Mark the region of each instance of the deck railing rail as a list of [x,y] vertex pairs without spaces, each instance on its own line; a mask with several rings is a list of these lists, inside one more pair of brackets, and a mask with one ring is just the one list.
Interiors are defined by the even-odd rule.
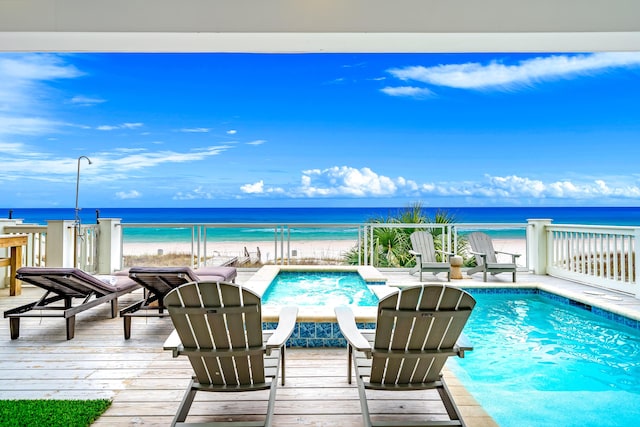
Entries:
[[[62,244],[65,240],[70,242],[70,251],[77,250],[77,267],[91,273],[97,272],[98,249],[98,226],[94,224],[81,224],[80,231],[76,241],[76,249],[73,248],[73,238],[76,227],[68,220],[62,232],[67,238],[61,237],[50,239],[50,225],[28,224],[20,223],[3,226],[4,233],[13,234],[27,234],[27,245],[20,265],[42,267],[47,265],[47,252],[49,252],[49,265],[59,266],[65,263],[61,254],[68,249]],[[53,259],[55,252],[58,259]]]
[[29,224],[18,224],[5,227],[4,232],[8,234],[27,234],[27,245],[26,250],[23,250],[23,259],[22,264],[28,266],[44,266],[45,264],[47,226],[43,225]]
[[[640,236],[640,227],[563,224],[551,224],[551,220],[530,220],[526,223],[463,223],[447,224],[343,223],[223,223],[121,224],[118,220],[100,219],[100,225],[82,224],[81,237],[77,239],[77,266],[89,272],[107,274],[116,270],[122,266],[123,249],[127,239],[125,231],[139,229],[177,229],[187,236],[194,268],[214,263],[219,239],[246,242],[248,247],[255,238],[243,240],[241,232],[262,232],[270,248],[265,248],[262,262],[278,264],[304,263],[297,250],[300,241],[316,240],[311,237],[315,232],[324,233],[334,229],[343,238],[353,236],[353,248],[364,265],[377,266],[373,251],[377,230],[385,228],[407,228],[436,230],[441,247],[450,252],[459,252],[459,238],[472,231],[484,231],[517,230],[507,235],[526,235],[526,253],[518,260],[520,269],[624,292],[640,298],[640,263],[635,262],[636,250]],[[73,258],[68,258],[74,247],[74,221],[56,220],[44,225],[14,223],[4,224],[1,231],[8,234],[19,233],[28,235],[28,245],[23,254],[23,266],[73,266]],[[335,260],[346,255],[333,250],[330,254],[320,246],[311,256],[320,259],[324,256]]]
[[98,273],[98,263],[99,253],[98,249],[99,235],[99,229],[97,224],[81,224],[79,232],[76,237],[77,257],[77,267],[91,273]]
[[[287,224],[275,223],[205,223],[201,224],[185,223],[129,223],[120,225],[125,235],[127,230],[143,229],[172,230],[181,235],[181,242],[188,244],[191,253],[192,267],[197,268],[205,266],[213,262],[221,255],[228,257],[243,255],[239,253],[231,254],[220,254],[215,243],[226,237],[220,237],[220,230],[227,231],[226,238],[234,241],[247,243],[248,247],[255,238],[248,240],[243,240],[241,235],[246,234],[247,230],[264,236],[264,241],[270,241],[273,252],[266,248],[261,249],[265,252],[265,261],[276,264],[288,264],[294,261],[298,256],[294,242],[302,240],[304,236],[315,230],[327,231],[334,230],[338,231],[343,235],[348,234],[353,236],[354,247],[359,247],[363,237],[361,224],[351,223],[291,223]],[[318,257],[339,258],[344,254],[329,252],[322,248],[318,248]],[[124,246],[127,240],[125,236],[122,240],[122,254],[127,256]],[[231,230],[235,230],[235,234],[229,237]]]
[[637,281],[640,276],[640,264],[635,262],[636,250],[640,235],[639,227],[581,225],[550,225],[546,225],[547,265],[547,273],[556,277],[582,282],[635,295],[640,298],[640,288]]

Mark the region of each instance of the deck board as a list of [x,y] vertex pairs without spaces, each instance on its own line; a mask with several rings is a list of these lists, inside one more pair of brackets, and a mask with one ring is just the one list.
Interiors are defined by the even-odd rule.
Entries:
[[[0,326],[0,399],[79,399],[102,398],[112,399],[112,405],[94,426],[167,426],[172,419],[192,373],[188,361],[183,358],[173,359],[170,352],[162,350],[162,344],[173,328],[168,318],[133,318],[131,340],[124,340],[122,318],[110,319],[110,306],[106,305],[82,312],[77,318],[75,338],[67,342],[64,329],[64,320],[55,318],[48,319],[26,318],[21,320],[20,339],[10,341],[8,320],[3,318]],[[285,387],[279,387],[273,426],[306,426],[353,427],[362,425],[357,388],[346,381],[346,349],[329,348],[325,349],[287,349],[287,381]],[[201,392],[193,406],[191,421],[208,421],[225,418],[236,413],[239,419],[254,419],[265,410],[267,404],[256,400],[256,393],[229,393],[221,397]],[[392,415],[393,419],[414,420],[418,411],[427,407],[438,418],[445,412],[434,393],[399,392],[375,397],[370,403],[372,411]],[[453,378],[450,382],[468,426],[496,426],[491,419]],[[36,300],[42,294],[39,289],[24,284],[22,296],[8,297],[8,289],[0,289],[0,311]],[[138,293],[120,298],[121,307],[139,298]]]

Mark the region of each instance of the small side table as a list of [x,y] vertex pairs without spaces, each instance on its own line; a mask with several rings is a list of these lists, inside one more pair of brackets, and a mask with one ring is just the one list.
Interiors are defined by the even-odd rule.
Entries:
[[0,237],[0,248],[10,248],[10,258],[0,258],[0,267],[10,267],[10,296],[21,295],[21,281],[16,278],[16,272],[21,267],[22,261],[22,246],[27,246],[28,235],[18,234],[13,235],[9,234],[2,234]]
[[461,268],[463,264],[463,259],[461,256],[455,255],[449,257],[449,261],[451,266],[451,273],[450,278],[453,279],[462,279],[462,272]]

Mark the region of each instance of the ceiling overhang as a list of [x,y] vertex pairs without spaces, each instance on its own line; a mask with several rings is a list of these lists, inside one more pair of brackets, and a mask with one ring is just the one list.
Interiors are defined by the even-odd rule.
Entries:
[[640,51],[640,1],[632,0],[316,0],[0,0],[0,51],[193,52],[467,52]]

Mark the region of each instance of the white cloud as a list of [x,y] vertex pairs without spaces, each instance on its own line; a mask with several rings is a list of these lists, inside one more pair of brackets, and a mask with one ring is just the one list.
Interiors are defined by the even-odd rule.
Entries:
[[[130,180],[133,172],[168,164],[177,163],[197,162],[205,160],[209,157],[218,155],[229,149],[230,145],[200,148],[189,152],[165,151],[152,152],[140,149],[114,149],[107,152],[86,153],[92,162],[91,166],[82,162],[82,172],[83,180],[90,180],[94,182],[103,182],[125,180]],[[28,145],[4,142],[0,142],[0,164],[4,164],[0,171],[0,180],[30,180],[61,182],[75,181],[77,166],[77,156],[69,157],[61,157],[46,153],[36,151]],[[181,195],[186,198],[196,195],[200,198],[205,198],[196,191]]]
[[65,126],[65,124],[60,122],[40,117],[14,116],[4,115],[0,115],[0,135],[39,135],[57,132],[60,128]]
[[602,53],[575,55],[556,55],[525,60],[513,65],[508,65],[497,61],[493,61],[487,64],[473,63],[440,65],[432,67],[413,66],[388,70],[394,77],[404,81],[411,80],[433,85],[465,89],[504,88],[509,89],[519,86],[526,86],[553,79],[570,77],[578,75],[588,75],[610,69],[622,67],[635,67],[640,66],[640,52],[608,52]]
[[93,98],[84,96],[74,96],[70,101],[71,103],[80,105],[85,106],[89,106],[98,104],[106,102],[106,100],[97,98]]
[[265,141],[267,140],[256,140],[254,141],[248,142],[247,145],[255,145],[253,146],[261,145],[267,142]]
[[83,75],[77,68],[64,62],[63,57],[52,54],[34,54],[0,53],[0,118],[0,136],[5,135],[20,134],[37,135],[56,131],[65,124],[48,118],[52,115],[53,109],[48,101],[55,98],[56,92],[47,87],[48,82],[61,79],[70,79],[79,77]]
[[226,133],[229,135],[233,135],[237,134],[237,130],[235,130],[231,129],[233,130],[228,130]]
[[123,124],[113,125],[102,125],[97,127],[96,129],[103,131],[109,131],[121,129],[133,129],[138,128],[144,126],[144,124],[142,123],[121,123]]
[[338,166],[325,169],[314,169],[303,171],[298,186],[293,185],[286,189],[266,186],[263,180],[241,186],[241,190],[245,195],[264,196],[285,195],[289,197],[323,198],[328,197],[372,198],[380,197],[423,198],[438,197],[438,199],[471,200],[480,204],[497,200],[507,201],[538,200],[579,200],[584,201],[593,200],[599,203],[604,199],[629,200],[640,200],[640,187],[635,184],[607,182],[601,179],[580,181],[560,180],[547,182],[537,179],[513,175],[507,176],[488,176],[476,181],[422,183],[403,177],[390,177],[379,174],[366,167],[360,169],[346,166]]
[[321,196],[353,196],[357,197],[374,196],[391,196],[397,194],[399,189],[411,189],[416,187],[415,182],[407,180],[401,177],[395,179],[380,175],[365,167],[360,169],[345,166],[337,167],[326,169],[316,169],[303,171],[301,191],[305,195],[310,197]]
[[122,191],[120,192],[116,192],[116,198],[124,200],[129,199],[133,199],[141,197],[141,193],[135,190],[131,190],[127,192]]
[[189,192],[183,193],[185,192],[179,192],[174,195],[173,200],[189,200],[208,199],[212,199],[213,197],[211,193],[206,191],[201,187],[198,187],[193,190]]
[[636,185],[625,185],[611,186],[603,180],[598,180],[582,182],[574,182],[567,180],[559,180],[546,183],[542,181],[513,175],[504,177],[492,176],[487,176],[488,184],[484,189],[481,194],[488,197],[521,198],[534,198],[539,199],[548,198],[585,200],[586,199],[598,199],[609,197],[624,199],[635,199],[640,197],[640,188]]
[[150,152],[149,151],[133,153],[119,158],[105,159],[111,167],[127,170],[142,169],[157,166],[166,163],[180,163],[203,160],[208,157],[219,155],[232,147],[224,144],[223,146],[215,146],[202,148],[187,152],[170,151],[170,150]]
[[211,129],[209,128],[199,127],[197,128],[186,128],[180,129],[180,132],[191,133],[206,133],[210,132]]
[[390,96],[401,96],[419,98],[424,98],[433,96],[434,92],[426,88],[422,88],[411,86],[401,86],[399,87],[387,87],[380,89],[380,91]]
[[0,142],[0,152],[7,154],[20,154],[22,153],[24,149],[24,145],[20,143],[16,143]]
[[85,75],[74,66],[65,63],[62,57],[52,54],[5,54],[0,57],[0,74],[7,78],[21,80],[50,80],[70,78],[74,78]]
[[264,182],[265,181],[261,180],[252,184],[246,184],[241,186],[240,189],[243,193],[250,194],[259,194],[264,192]]

